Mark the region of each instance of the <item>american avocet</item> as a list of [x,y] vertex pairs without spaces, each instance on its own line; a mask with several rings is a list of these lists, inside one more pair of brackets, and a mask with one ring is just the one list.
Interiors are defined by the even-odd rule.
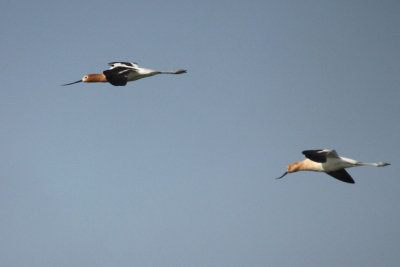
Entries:
[[153,76],[159,74],[180,74],[188,72],[183,69],[179,69],[175,71],[159,71],[146,68],[140,68],[137,63],[125,62],[112,62],[107,64],[111,66],[110,70],[106,70],[101,74],[89,74],[85,75],[82,79],[71,83],[63,84],[63,86],[69,85],[81,82],[108,82],[115,86],[125,86],[128,82],[137,80],[143,78]]
[[283,178],[286,174],[301,171],[311,171],[324,172],[333,177],[341,181],[349,183],[355,183],[352,178],[345,169],[346,168],[354,167],[359,166],[371,166],[380,167],[389,165],[391,164],[383,162],[373,163],[369,163],[361,162],[356,160],[343,157],[339,157],[335,150],[323,149],[325,150],[308,150],[301,152],[305,155],[306,159],[302,161],[289,164],[285,173],[281,176],[276,179]]

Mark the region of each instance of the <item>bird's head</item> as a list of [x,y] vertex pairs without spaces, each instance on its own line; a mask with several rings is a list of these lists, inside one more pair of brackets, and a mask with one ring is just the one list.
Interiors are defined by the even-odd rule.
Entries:
[[86,75],[82,78],[83,83],[84,82],[107,82],[107,80],[104,74],[88,74]]
[[287,166],[287,169],[285,173],[281,176],[276,179],[280,179],[282,178],[289,173],[291,173],[296,172],[300,170],[300,164],[297,162],[293,163],[292,163]]
[[88,74],[84,76],[83,75],[82,79],[71,83],[63,84],[63,86],[70,85],[81,82],[107,82],[106,76],[103,74]]

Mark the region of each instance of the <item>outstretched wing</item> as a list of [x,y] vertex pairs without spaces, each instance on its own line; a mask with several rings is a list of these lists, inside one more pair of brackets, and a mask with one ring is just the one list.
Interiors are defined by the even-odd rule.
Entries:
[[138,68],[138,64],[134,62],[111,62],[107,64],[111,66],[110,70],[111,69],[117,67],[121,67],[134,68],[134,69]]
[[118,67],[113,67],[108,70],[104,71],[103,74],[105,75],[108,82],[115,86],[124,86],[126,85],[128,81],[128,77],[129,73],[133,72],[137,72],[134,69],[121,66],[116,66]]
[[306,150],[302,152],[305,156],[307,158],[313,161],[321,163],[325,163],[327,160],[327,158],[337,158],[338,156],[338,155],[335,150],[325,149],[324,150],[320,149],[318,150]]
[[351,183],[353,184],[356,182],[353,179],[345,169],[335,171],[327,172],[325,172],[329,175],[339,180],[347,183]]

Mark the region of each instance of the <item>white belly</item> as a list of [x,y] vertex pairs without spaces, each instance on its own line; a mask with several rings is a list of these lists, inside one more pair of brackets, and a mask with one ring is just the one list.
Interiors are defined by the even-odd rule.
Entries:
[[323,163],[322,162],[322,166],[323,170],[327,172],[334,171],[346,168],[357,166],[355,161],[351,159],[343,158],[328,158],[327,162]]

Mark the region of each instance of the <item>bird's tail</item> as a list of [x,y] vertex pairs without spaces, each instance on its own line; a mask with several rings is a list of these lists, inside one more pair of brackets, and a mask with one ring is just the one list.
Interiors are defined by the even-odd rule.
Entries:
[[179,70],[171,71],[161,71],[160,74],[180,74],[187,73],[187,70],[181,69],[177,69]]
[[362,166],[370,166],[381,167],[391,165],[388,163],[384,162],[370,163],[362,162],[358,162],[357,165]]

